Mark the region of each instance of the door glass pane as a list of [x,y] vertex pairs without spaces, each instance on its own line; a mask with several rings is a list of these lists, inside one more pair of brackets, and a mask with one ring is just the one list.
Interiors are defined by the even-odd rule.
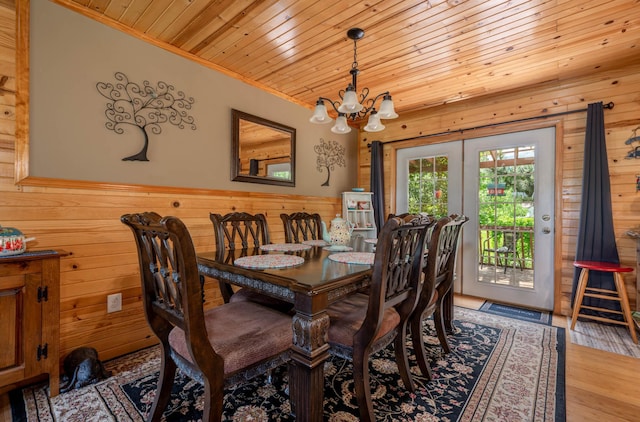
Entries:
[[408,213],[420,213],[438,216],[443,216],[447,215],[448,196],[448,156],[434,156],[411,159],[408,163]]
[[516,147],[479,151],[479,189],[478,193],[479,215],[478,237],[479,255],[479,282],[529,289],[533,289],[533,225],[534,208],[533,204],[535,173],[535,150],[533,146]]

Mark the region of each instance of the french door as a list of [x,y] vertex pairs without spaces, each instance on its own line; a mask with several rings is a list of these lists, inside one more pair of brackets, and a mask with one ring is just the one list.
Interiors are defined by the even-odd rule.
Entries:
[[405,212],[430,214],[439,216],[448,215],[450,210],[462,210],[462,159],[463,145],[461,141],[427,145],[413,148],[401,149],[397,151],[396,214]]
[[[456,278],[455,291],[488,299],[542,309],[552,309],[554,288],[553,267],[555,128],[533,130],[447,143],[397,150],[397,189],[396,212],[422,212],[439,215],[462,212],[470,218],[463,230],[460,277]],[[446,211],[437,201],[446,198]],[[443,191],[442,186],[446,186],[446,197]]]
[[553,272],[554,241],[555,149],[555,128],[552,127],[474,139],[465,141],[464,208],[465,215],[473,216],[467,224],[463,246],[466,253],[463,263],[464,293],[499,301],[549,310],[553,308],[554,281]]
[[[454,141],[445,143],[433,144],[397,150],[396,161],[397,174],[396,181],[396,214],[407,212],[443,216],[461,212],[463,195],[463,141]],[[455,277],[454,282],[454,291],[461,292],[460,277]],[[457,274],[462,270],[459,258]]]

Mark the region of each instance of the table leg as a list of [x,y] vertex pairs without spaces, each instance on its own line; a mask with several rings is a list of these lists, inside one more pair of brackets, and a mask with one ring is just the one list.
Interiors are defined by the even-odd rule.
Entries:
[[324,374],[323,369],[324,361],[329,357],[327,339],[329,323],[329,317],[324,310],[312,315],[307,314],[299,310],[293,318],[293,335],[292,358],[289,368],[289,391],[292,410],[296,417],[296,421],[305,422],[323,422]]

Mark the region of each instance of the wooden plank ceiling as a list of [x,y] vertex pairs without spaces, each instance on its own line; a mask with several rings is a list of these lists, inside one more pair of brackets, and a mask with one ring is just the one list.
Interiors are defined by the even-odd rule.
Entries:
[[353,42],[345,36],[350,27],[365,29],[365,37],[358,42],[359,88],[368,87],[373,95],[386,91],[391,91],[397,112],[401,113],[518,88],[546,81],[563,80],[590,73],[597,69],[613,68],[640,61],[640,0],[389,0],[385,1],[249,0],[53,0],[58,3],[100,21],[148,40],[177,48],[196,60],[208,62],[215,68],[311,108],[319,96],[338,99],[338,92],[350,82],[349,72],[353,59]]

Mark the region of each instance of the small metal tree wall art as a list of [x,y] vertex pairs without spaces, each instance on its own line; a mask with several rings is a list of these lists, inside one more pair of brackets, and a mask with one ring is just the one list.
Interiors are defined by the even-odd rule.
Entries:
[[[625,141],[626,146],[627,145],[632,145],[636,142],[640,142],[640,138],[637,134],[638,129],[640,129],[640,126],[632,130],[632,136]],[[640,145],[634,148],[628,152],[627,156],[624,158],[629,159],[636,159],[640,158]]]
[[138,153],[122,159],[124,161],[148,161],[147,154],[149,143],[149,133],[157,135],[162,132],[161,125],[167,122],[181,129],[188,127],[195,131],[196,127],[193,117],[187,114],[195,100],[191,97],[186,97],[183,91],[174,92],[175,87],[159,80],[155,87],[145,80],[142,86],[129,81],[126,75],[121,72],[115,72],[116,83],[98,82],[96,86],[99,93],[109,100],[105,114],[107,118],[106,127],[118,134],[124,134],[126,126],[138,127],[144,135],[144,145]]
[[335,169],[335,166],[344,167],[346,166],[344,155],[345,155],[345,148],[335,141],[329,141],[327,142],[321,138],[320,143],[314,146],[314,150],[317,155],[317,171],[322,172],[325,168],[327,172],[327,180],[320,186],[329,186],[331,171]]

